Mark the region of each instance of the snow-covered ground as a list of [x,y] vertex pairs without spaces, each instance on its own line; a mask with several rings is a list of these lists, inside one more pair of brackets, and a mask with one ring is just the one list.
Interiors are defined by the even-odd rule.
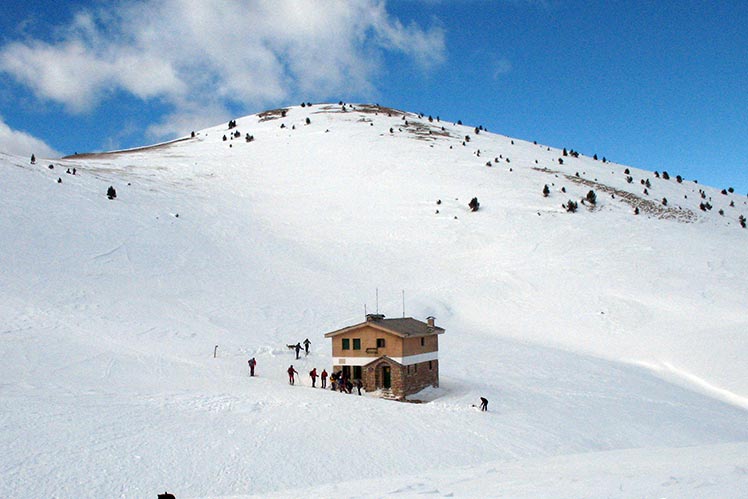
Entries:
[[[738,216],[748,214],[748,198],[684,180],[658,178],[651,172],[630,168],[631,184],[621,165],[563,155],[560,150],[411,114],[361,106],[318,105],[238,119],[236,130],[220,125],[173,144],[122,153],[36,161],[0,154],[0,446],[0,498],[151,497],[167,489],[180,499],[211,497],[745,497],[748,485],[748,231],[739,227]],[[363,320],[365,306],[394,318],[403,314],[403,289],[406,315],[422,319],[433,314],[446,332],[440,339],[441,388],[422,394],[423,404],[406,404],[310,388],[306,371],[331,367],[330,345],[323,333]],[[561,205],[592,190],[597,193],[597,205],[568,214]],[[310,338],[311,355],[296,361],[285,345]],[[289,387],[284,370],[292,363],[302,375],[300,386]],[[247,358],[257,357],[259,378],[248,377]],[[481,395],[491,400],[487,414],[472,407]],[[482,208],[470,214],[466,203],[476,195]],[[118,199],[105,198],[109,185],[116,187]]]

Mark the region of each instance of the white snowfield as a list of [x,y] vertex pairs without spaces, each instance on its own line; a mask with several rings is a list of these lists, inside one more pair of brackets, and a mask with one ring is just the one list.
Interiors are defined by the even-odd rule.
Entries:
[[[585,157],[563,157],[560,150],[417,115],[366,105],[289,107],[284,118],[280,112],[239,118],[235,130],[222,124],[181,141],[140,150],[56,160],[0,157],[0,498],[153,498],[167,490],[179,499],[272,497],[743,498],[748,495],[748,235],[737,220],[748,213],[747,196],[683,180],[656,178],[653,172],[630,168],[631,184],[621,165]],[[364,320],[364,306],[394,318],[402,315],[405,290],[405,315],[423,320],[431,314],[446,331],[440,338],[441,387],[420,393],[418,405],[312,389],[307,372],[331,368],[331,346],[324,333]],[[311,353],[297,361],[285,344],[311,339]],[[289,386],[285,369],[292,363],[301,375],[296,386]],[[247,359],[256,357],[258,377],[249,378]],[[592,188],[598,196],[594,207],[580,201]],[[474,408],[482,395],[490,400],[487,414]],[[561,207],[570,199],[580,202],[576,214]],[[481,209],[471,214],[466,205],[477,196]],[[111,184],[118,198],[105,197]]]

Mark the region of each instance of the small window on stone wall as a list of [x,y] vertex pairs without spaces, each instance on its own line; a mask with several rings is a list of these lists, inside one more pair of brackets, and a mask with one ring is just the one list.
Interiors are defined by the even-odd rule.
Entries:
[[432,361],[429,361],[429,370],[433,370]]
[[425,344],[425,339],[423,336],[420,341],[421,341],[421,346],[424,346]]

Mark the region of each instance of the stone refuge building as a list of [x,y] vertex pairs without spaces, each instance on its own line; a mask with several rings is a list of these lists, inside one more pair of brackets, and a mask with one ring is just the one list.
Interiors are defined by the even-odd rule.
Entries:
[[385,396],[402,399],[427,387],[439,385],[438,336],[446,331],[442,328],[435,326],[433,317],[428,317],[426,323],[412,318],[385,319],[384,315],[368,314],[365,322],[350,326],[325,334],[326,338],[332,338],[333,372],[342,371],[347,378],[355,381],[360,379],[366,391],[382,390]]

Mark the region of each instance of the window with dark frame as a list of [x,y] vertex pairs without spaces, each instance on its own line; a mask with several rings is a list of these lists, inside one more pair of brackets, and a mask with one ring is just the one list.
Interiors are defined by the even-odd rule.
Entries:
[[358,379],[362,379],[362,367],[360,366],[353,366],[353,379],[360,380]]
[[353,350],[361,350],[361,339],[359,338],[354,338],[353,341]]
[[383,338],[377,338],[376,341],[376,347],[379,348],[384,348],[385,346],[385,339]]
[[342,341],[342,350],[350,350],[350,339],[346,338],[343,338]]
[[424,346],[425,344],[425,338],[423,337],[421,337],[421,346]]

